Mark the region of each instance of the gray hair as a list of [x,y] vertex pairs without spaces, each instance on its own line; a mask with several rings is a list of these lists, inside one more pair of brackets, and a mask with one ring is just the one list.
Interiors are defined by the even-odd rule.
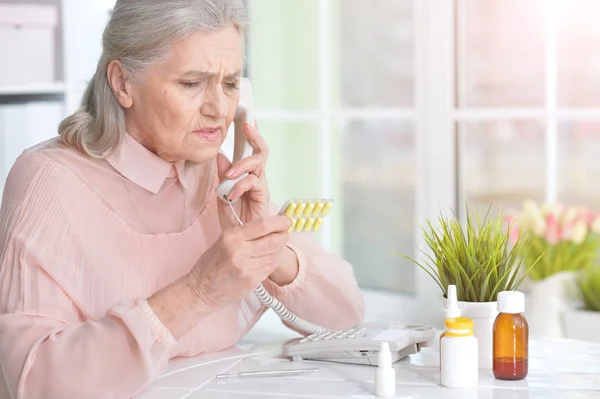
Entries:
[[244,38],[250,22],[245,0],[118,0],[103,34],[103,52],[98,62],[96,70],[87,87],[78,110],[63,121],[59,127],[59,133],[65,143],[76,147],[89,156],[100,158],[115,150],[121,142],[125,129],[124,111],[115,97],[107,78],[107,66],[113,60],[119,60],[130,77],[135,80],[153,63],[166,57],[173,42],[199,31],[217,31],[234,25]]

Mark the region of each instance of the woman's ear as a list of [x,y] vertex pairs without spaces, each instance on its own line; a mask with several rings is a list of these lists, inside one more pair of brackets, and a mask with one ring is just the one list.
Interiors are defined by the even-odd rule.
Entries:
[[107,71],[107,79],[116,98],[124,109],[131,107],[133,100],[130,82],[128,78],[127,73],[123,67],[122,63],[118,60],[113,60],[108,64]]

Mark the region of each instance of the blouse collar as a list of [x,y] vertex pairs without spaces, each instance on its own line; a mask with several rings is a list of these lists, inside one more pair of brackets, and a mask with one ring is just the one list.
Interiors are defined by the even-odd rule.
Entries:
[[107,161],[121,174],[133,183],[155,194],[159,192],[167,178],[178,177],[185,189],[189,189],[189,181],[186,187],[186,172],[185,161],[179,161],[172,163],[164,160],[149,150],[128,134],[125,134],[124,138],[117,150],[110,154],[106,157]]

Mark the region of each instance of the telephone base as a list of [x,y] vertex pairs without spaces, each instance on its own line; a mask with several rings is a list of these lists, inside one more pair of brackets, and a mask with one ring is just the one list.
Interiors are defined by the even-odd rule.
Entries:
[[[378,364],[378,351],[372,350],[348,350],[346,351],[337,351],[328,353],[322,352],[317,356],[309,356],[305,357],[301,356],[293,356],[292,361],[300,361],[307,360],[340,363],[377,366]],[[418,352],[419,350],[416,344],[415,344],[400,350],[392,352],[392,363],[394,363]]]
[[376,366],[378,362],[378,353],[381,341],[388,341],[392,357],[392,362],[398,361],[412,354],[419,352],[421,348],[431,346],[435,338],[435,329],[429,326],[407,325],[396,322],[370,322],[347,330],[331,331],[313,334],[307,337],[289,342],[283,346],[282,354],[296,361],[311,360],[368,365]]

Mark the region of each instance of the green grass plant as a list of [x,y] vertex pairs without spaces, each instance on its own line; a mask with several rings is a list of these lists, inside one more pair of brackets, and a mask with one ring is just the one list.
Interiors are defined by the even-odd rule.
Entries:
[[439,227],[435,228],[430,221],[426,219],[426,226],[422,227],[423,237],[432,254],[422,251],[424,257],[422,262],[417,261],[408,256],[396,252],[394,253],[410,260],[431,276],[446,296],[448,285],[456,285],[458,300],[469,302],[494,302],[499,292],[517,289],[525,277],[527,272],[520,273],[523,261],[521,257],[524,235],[520,236],[512,246],[509,240],[509,234],[504,227],[504,219],[502,215],[488,221],[489,209],[483,222],[477,214],[471,215],[467,209],[467,220],[464,228],[454,213],[451,218],[438,217]]

